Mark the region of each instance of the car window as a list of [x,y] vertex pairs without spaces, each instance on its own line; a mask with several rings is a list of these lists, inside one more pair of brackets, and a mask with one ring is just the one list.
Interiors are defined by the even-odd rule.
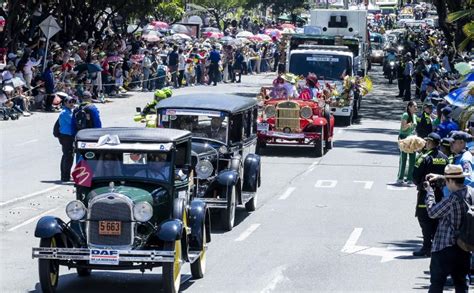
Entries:
[[192,131],[192,137],[210,138],[225,143],[227,142],[228,117],[221,115],[210,115],[212,116],[204,115],[161,115],[161,125],[165,127],[170,128]]
[[230,122],[230,129],[229,136],[231,144],[234,143],[238,143],[238,142],[242,141],[243,125],[243,116],[241,113],[232,116]]

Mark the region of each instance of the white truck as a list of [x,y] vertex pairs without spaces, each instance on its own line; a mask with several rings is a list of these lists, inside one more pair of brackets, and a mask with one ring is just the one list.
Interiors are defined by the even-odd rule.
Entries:
[[354,66],[358,75],[364,76],[369,68],[369,61],[370,55],[369,51],[368,38],[369,35],[367,27],[367,10],[355,10],[333,9],[315,9],[311,11],[310,26],[320,27],[323,35],[349,37],[357,37],[359,40],[359,54],[354,56],[355,60]]

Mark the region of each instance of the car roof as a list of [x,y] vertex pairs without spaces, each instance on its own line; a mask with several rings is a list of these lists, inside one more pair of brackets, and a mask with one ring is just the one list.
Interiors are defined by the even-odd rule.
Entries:
[[215,94],[204,93],[200,94],[191,94],[175,96],[161,101],[156,106],[157,109],[202,109],[230,112],[232,113],[247,109],[257,105],[257,101],[256,98],[251,98],[228,94]]
[[100,137],[107,135],[113,136],[117,135],[121,143],[122,142],[134,142],[157,143],[166,143],[179,141],[191,136],[189,131],[173,129],[161,128],[129,127],[111,127],[109,128],[99,128],[85,129],[78,132],[76,136],[76,141],[88,141],[97,142]]
[[307,49],[299,50],[301,49],[296,49],[292,51],[291,51],[290,55],[297,54],[318,54],[337,55],[346,56],[352,58],[353,58],[353,53],[351,52],[342,51],[334,50],[315,50]]

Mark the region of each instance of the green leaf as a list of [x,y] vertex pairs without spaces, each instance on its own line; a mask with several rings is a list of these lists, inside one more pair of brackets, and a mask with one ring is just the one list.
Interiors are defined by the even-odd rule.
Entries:
[[465,49],[471,41],[471,39],[469,38],[464,39],[460,44],[459,43],[458,50],[462,52],[462,51],[466,50]]
[[468,9],[470,10],[465,10],[453,12],[447,15],[447,22],[449,22],[451,23],[456,21],[462,18],[469,17],[471,17],[473,14],[474,16],[474,9]]
[[474,21],[471,21],[471,22],[464,25],[462,29],[464,34],[468,37],[472,39],[474,38]]

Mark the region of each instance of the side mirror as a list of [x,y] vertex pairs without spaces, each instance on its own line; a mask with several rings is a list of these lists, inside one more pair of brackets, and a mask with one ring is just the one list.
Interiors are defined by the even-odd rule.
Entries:
[[141,107],[136,107],[136,111],[137,113],[141,113],[142,112]]

